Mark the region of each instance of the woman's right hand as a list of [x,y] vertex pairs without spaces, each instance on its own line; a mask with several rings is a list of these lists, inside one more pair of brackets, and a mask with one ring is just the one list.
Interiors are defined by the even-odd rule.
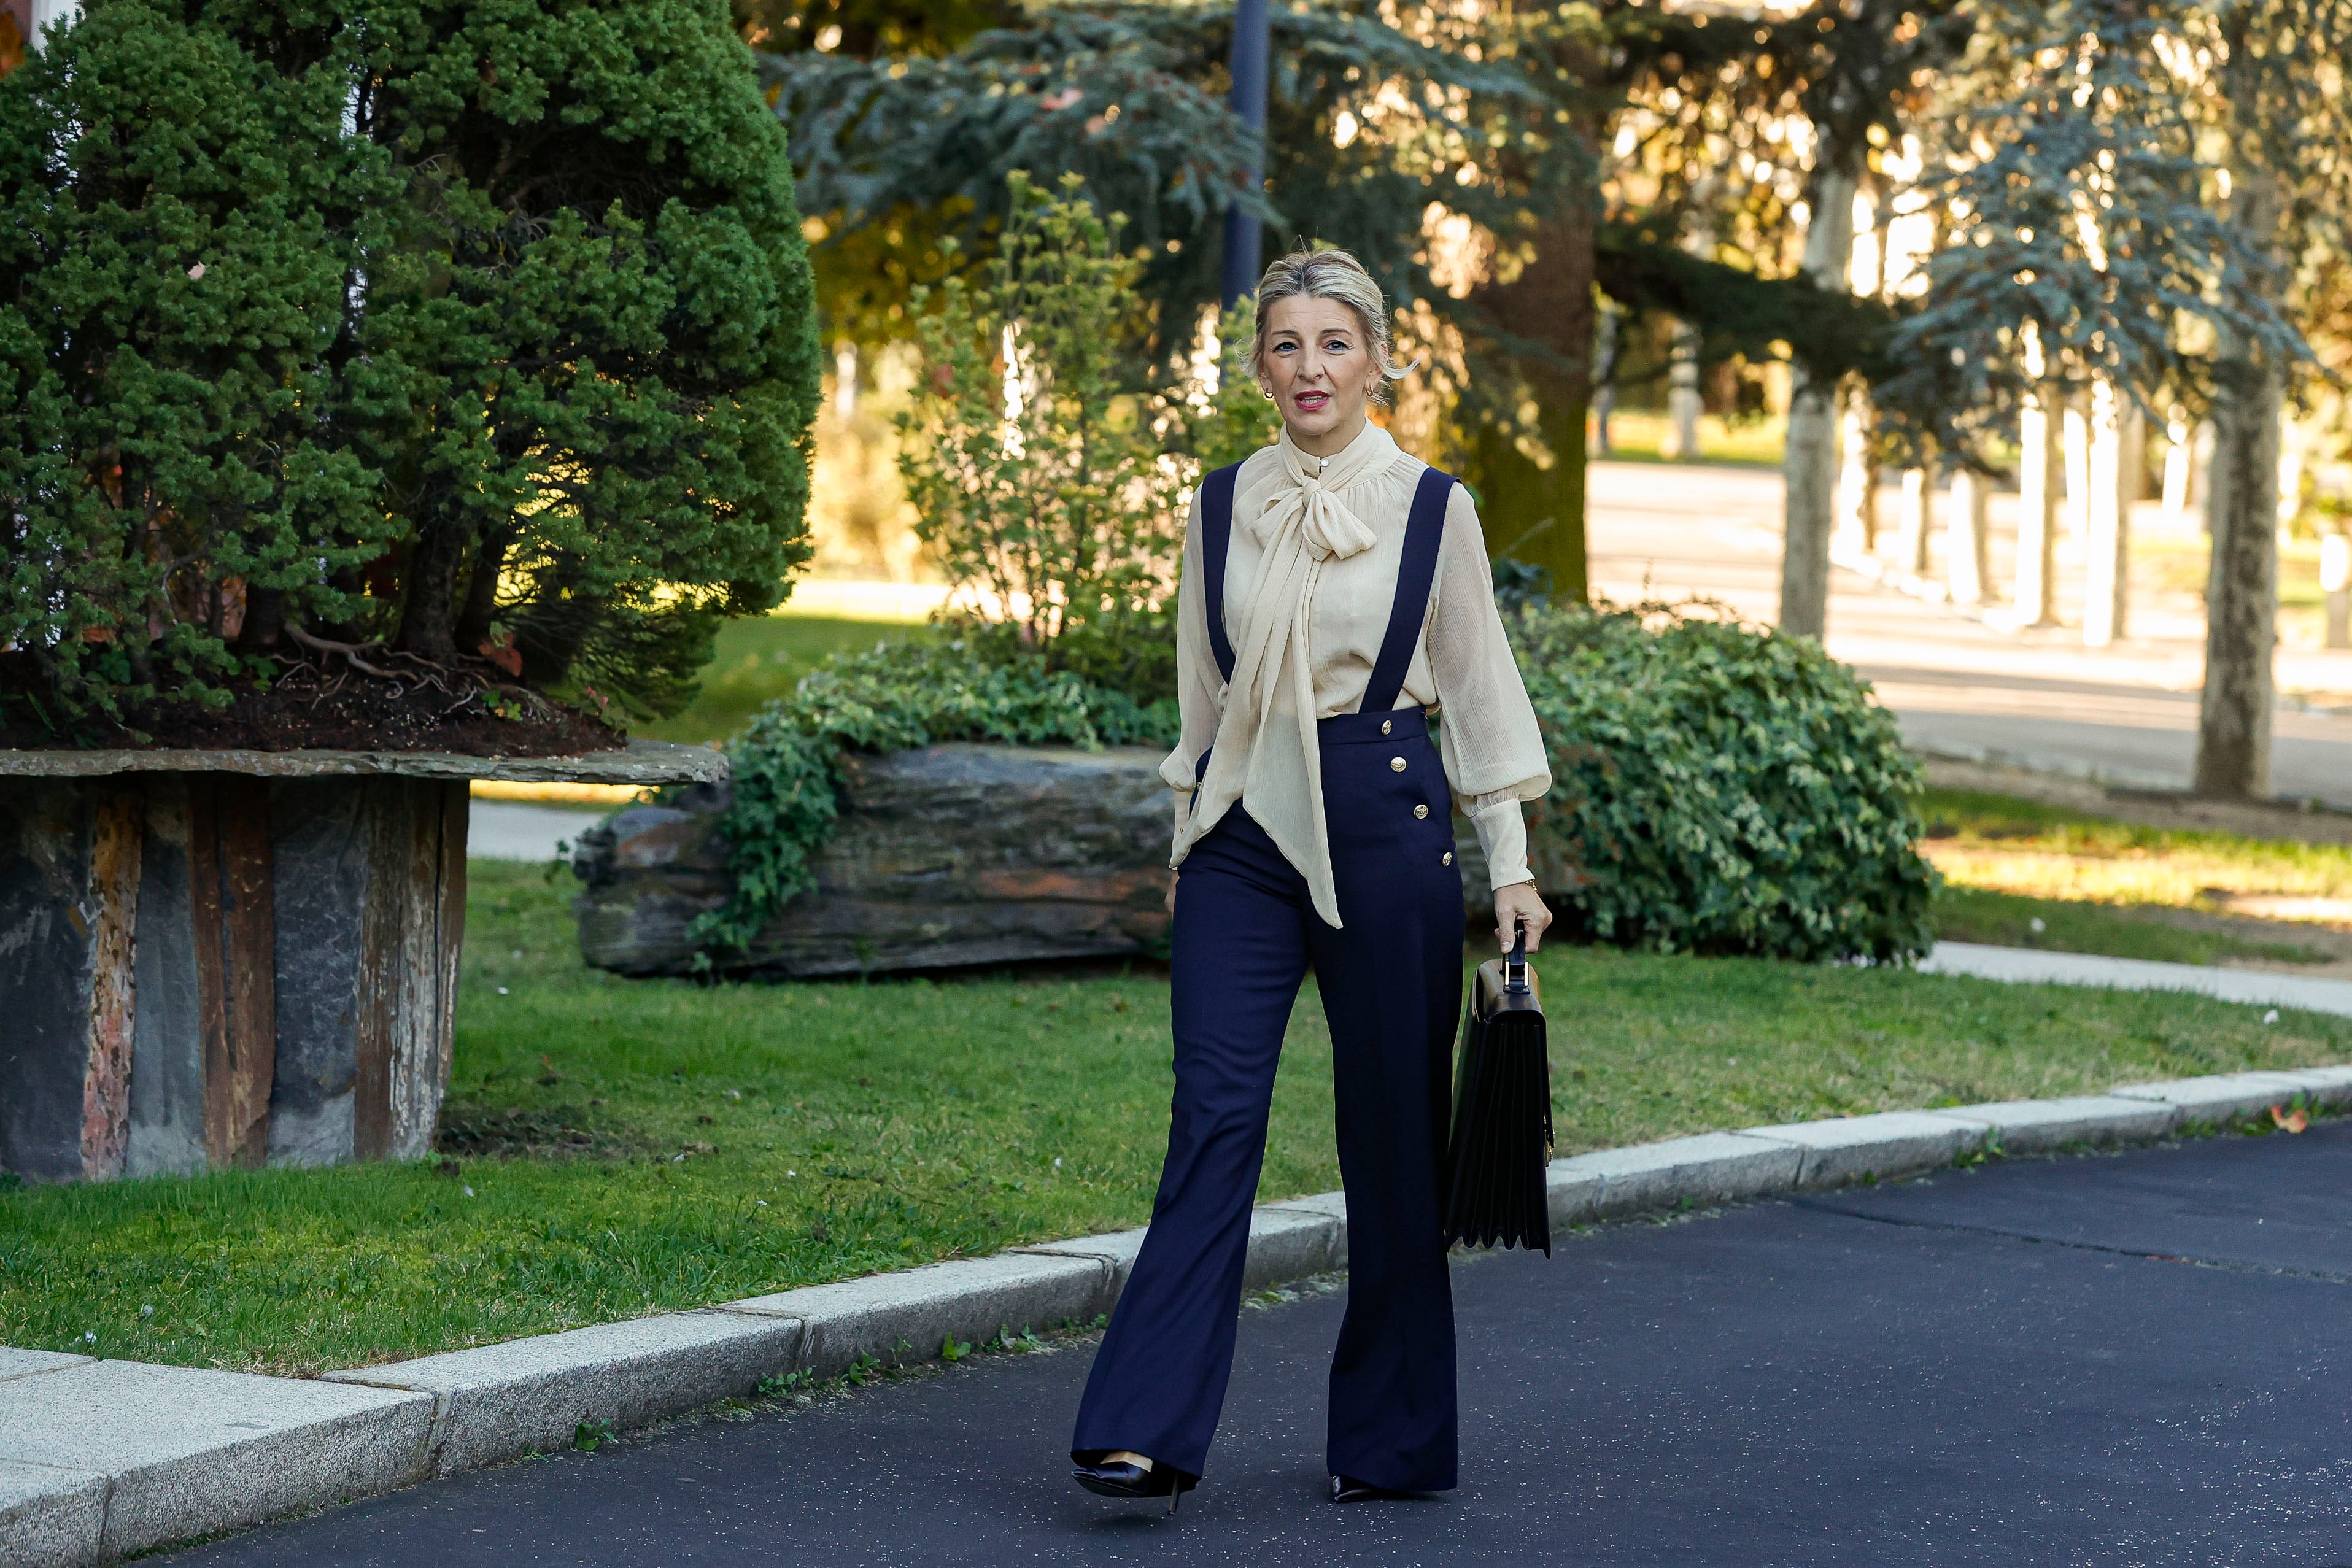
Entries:
[[1171,915],[1175,912],[1177,883],[1181,873],[1172,872],[1164,902],[1166,911]]

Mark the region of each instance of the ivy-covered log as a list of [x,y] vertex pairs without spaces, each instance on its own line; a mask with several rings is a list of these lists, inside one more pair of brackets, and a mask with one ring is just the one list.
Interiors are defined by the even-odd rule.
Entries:
[[[723,972],[782,978],[911,971],[1030,960],[1148,956],[1165,951],[1170,805],[1157,751],[958,743],[840,758],[834,833],[809,858],[815,886],[791,898],[746,945],[710,951],[709,964]],[[695,974],[705,949],[692,931],[698,917],[725,907],[736,891],[721,826],[730,802],[724,786],[688,790],[672,804],[625,809],[583,836],[573,864],[585,887],[577,904],[583,956],[591,965],[634,976]]]

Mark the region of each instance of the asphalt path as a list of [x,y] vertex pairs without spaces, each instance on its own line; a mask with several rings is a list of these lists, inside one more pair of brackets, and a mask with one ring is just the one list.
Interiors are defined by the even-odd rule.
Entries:
[[1244,1312],[1235,1376],[1210,1473],[1176,1518],[1085,1495],[1066,1479],[1063,1445],[1093,1347],[976,1357],[957,1368],[746,1421],[689,1421],[612,1447],[452,1479],[178,1553],[173,1563],[229,1565],[1150,1564],[2352,1564],[2352,1124],[2324,1124],[2299,1136],[2214,1139],[2116,1155],[2003,1163],[1922,1180],[1591,1230],[1540,1255],[1467,1257],[1457,1265],[1465,1484],[1444,1498],[1339,1507],[1323,1502],[1322,1383],[1344,1291]]

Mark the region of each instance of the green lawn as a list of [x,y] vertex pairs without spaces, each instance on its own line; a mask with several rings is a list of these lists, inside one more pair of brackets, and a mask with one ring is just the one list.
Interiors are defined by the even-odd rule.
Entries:
[[1921,802],[1930,835],[1924,847],[1948,878],[1935,913],[1939,937],[2192,964],[2246,959],[2295,963],[2339,961],[2352,947],[2347,934],[2322,926],[2232,919],[2214,893],[2352,900],[2352,847],[2249,838],[2226,832],[2157,829],[2004,796],[1930,789]]
[[2267,928],[2262,936],[2201,925],[2187,927],[2167,922],[2165,906],[2139,907],[2031,897],[1949,884],[1938,895],[1935,912],[1936,933],[1940,939],[2207,966],[2234,960],[2256,960],[2268,963],[2320,964],[2333,961],[2336,955],[2305,942],[2281,940]]
[[713,660],[702,672],[700,695],[692,706],[669,719],[632,727],[632,733],[644,737],[690,743],[727,738],[736,733],[762,704],[790,694],[800,679],[833,653],[869,650],[877,643],[934,636],[931,627],[919,623],[805,614],[788,609],[778,613],[729,622],[718,634]]
[[1611,451],[1592,454],[1594,461],[1648,462],[1690,462],[1710,465],[1779,467],[1783,458],[1785,419],[1780,416],[1730,421],[1713,415],[1703,416],[1700,424],[1700,450],[1696,458],[1667,460],[1663,455],[1670,432],[1670,421],[1663,412],[1620,410],[1611,420]]
[[[568,910],[572,886],[531,867],[475,862],[445,1161],[413,1166],[250,1173],[0,1193],[0,1343],[149,1360],[289,1372],[390,1359],[1143,1222],[1162,1148],[1169,1083],[1165,980],[1151,974],[761,987],[621,980],[581,967]],[[2093,1091],[2128,1080],[2352,1060],[2352,1020],[2291,1014],[2265,1028],[2255,1010],[2187,998],[2019,987],[1898,971],[1549,951],[1539,962],[1554,1026],[1558,1129],[1563,1154],[1724,1127],[1904,1107]],[[1328,1049],[1310,988],[1298,1013],[1278,1084],[1263,1194],[1284,1197],[1338,1186],[1328,1127]]]
[[1983,792],[1930,789],[1919,799],[1931,845],[2010,852],[2044,851],[2122,864],[2161,864],[2180,882],[2193,876],[2205,885],[2231,883],[2279,890],[2352,896],[2352,846],[2253,837],[2215,831],[2163,829],[2019,798]]

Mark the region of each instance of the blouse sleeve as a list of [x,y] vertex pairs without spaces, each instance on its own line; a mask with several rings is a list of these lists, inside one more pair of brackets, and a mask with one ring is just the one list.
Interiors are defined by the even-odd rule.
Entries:
[[1189,509],[1178,591],[1176,662],[1180,741],[1161,765],[1160,775],[1175,792],[1173,832],[1183,821],[1196,781],[1200,759],[1213,743],[1219,721],[1218,695],[1223,683],[1208,642],[1204,580],[1198,525],[1200,507],[1197,489]]
[[1530,879],[1521,802],[1543,797],[1551,782],[1540,733],[1495,601],[1491,571],[1475,506],[1465,487],[1456,485],[1451,494],[1443,534],[1425,648],[1439,695],[1442,756],[1457,802],[1471,819],[1490,867],[1490,884],[1497,889]]

